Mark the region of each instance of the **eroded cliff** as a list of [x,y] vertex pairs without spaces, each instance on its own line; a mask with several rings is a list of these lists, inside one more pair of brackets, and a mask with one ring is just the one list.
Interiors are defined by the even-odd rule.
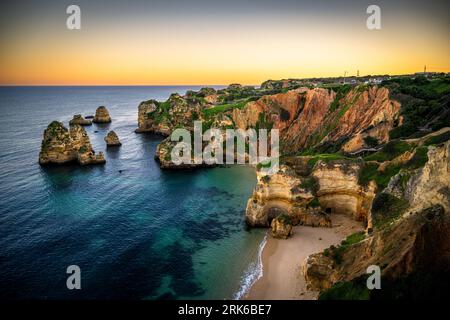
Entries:
[[[430,146],[427,155],[428,160],[423,167],[411,170],[405,169],[392,178],[387,188],[380,193],[374,203],[373,208],[379,216],[373,217],[384,222],[376,224],[373,234],[363,237],[354,243],[347,243],[340,246],[330,248],[321,253],[315,254],[309,257],[303,266],[304,274],[311,288],[320,291],[331,289],[325,295],[335,297],[343,293],[350,286],[357,286],[359,279],[365,275],[368,266],[376,265],[381,268],[383,280],[390,284],[395,283],[411,274],[416,274],[424,270],[431,273],[450,272],[450,141],[436,146]],[[391,211],[397,211],[393,217]],[[332,286],[341,283],[338,287]]]
[[247,223],[252,226],[269,226],[272,220],[283,213],[291,217],[294,224],[299,224],[317,226],[330,226],[331,222],[329,218],[329,214],[347,214],[358,220],[363,221],[370,226],[371,220],[370,211],[376,188],[374,183],[365,186],[358,184],[358,175],[361,168],[361,162],[353,160],[336,160],[328,162],[311,157],[295,157],[288,160],[289,165],[282,166],[279,173],[272,175],[263,175],[259,172],[257,184],[252,196],[247,202],[246,217]]
[[70,126],[70,131],[61,123],[56,121],[52,121],[44,132],[39,159],[39,163],[42,165],[55,164],[63,164],[72,162],[76,162],[82,165],[97,164],[102,164],[106,162],[102,152],[96,154],[92,147],[89,137],[83,127],[77,124]]

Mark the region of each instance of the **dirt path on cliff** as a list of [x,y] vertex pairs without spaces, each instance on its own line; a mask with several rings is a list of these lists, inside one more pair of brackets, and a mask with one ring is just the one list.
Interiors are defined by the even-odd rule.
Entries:
[[315,227],[297,226],[293,228],[293,234],[289,239],[285,240],[275,239],[269,235],[263,253],[262,259],[263,263],[263,275],[252,287],[244,299],[317,299],[319,293],[310,291],[306,289],[306,283],[302,272],[301,267],[307,257],[311,254],[323,251],[327,247],[338,244],[350,234],[363,230],[362,224],[344,215],[331,215],[333,228],[321,228]]

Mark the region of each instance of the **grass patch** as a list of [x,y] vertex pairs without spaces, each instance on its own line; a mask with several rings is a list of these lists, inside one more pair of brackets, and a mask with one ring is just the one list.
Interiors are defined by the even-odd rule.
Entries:
[[383,172],[378,172],[378,165],[373,163],[368,163],[363,166],[359,173],[358,180],[361,185],[367,186],[371,180],[375,181],[378,187],[378,190],[383,190],[388,184],[391,178],[399,172],[402,166],[397,165],[393,165],[387,166]]
[[331,104],[329,108],[329,112],[333,112],[339,108],[339,101],[349,93],[351,89],[351,86],[349,85],[342,85],[340,86],[334,87],[330,87],[330,89],[336,92],[336,94],[335,98]]
[[382,149],[368,156],[364,157],[364,160],[369,161],[377,161],[382,162],[391,160],[404,153],[407,151],[411,150],[412,146],[407,143],[407,142],[399,140],[393,140],[384,145]]
[[205,109],[202,110],[203,115],[206,117],[212,117],[218,114],[223,113],[230,110],[236,109],[243,109],[246,104],[248,100],[238,102],[216,105],[213,107]]
[[315,166],[316,163],[320,160],[321,160],[327,163],[330,161],[338,160],[347,159],[346,157],[340,154],[334,153],[330,154],[317,154],[313,156],[314,157],[309,160],[308,159],[308,164],[311,168]]
[[341,242],[341,245],[345,245],[347,246],[355,244],[365,239],[365,233],[363,232],[358,232],[348,236],[346,239]]
[[336,264],[341,264],[343,259],[343,255],[348,248],[353,245],[360,242],[365,239],[365,233],[363,232],[358,232],[348,236],[345,240],[344,239],[338,247],[332,246],[324,251],[324,255],[329,256],[333,259]]

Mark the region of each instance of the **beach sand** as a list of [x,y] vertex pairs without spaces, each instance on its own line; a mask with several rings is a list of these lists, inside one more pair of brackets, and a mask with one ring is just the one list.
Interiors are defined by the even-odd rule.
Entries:
[[276,300],[301,299],[317,299],[318,292],[309,291],[306,287],[306,283],[302,272],[301,267],[308,256],[314,253],[320,252],[331,245],[337,245],[350,234],[363,230],[362,223],[355,221],[348,216],[335,214],[331,217],[333,228],[326,228],[299,226],[293,227],[293,235],[287,240],[273,238],[269,235],[262,254],[263,270],[263,276],[255,282],[244,299],[272,299]]

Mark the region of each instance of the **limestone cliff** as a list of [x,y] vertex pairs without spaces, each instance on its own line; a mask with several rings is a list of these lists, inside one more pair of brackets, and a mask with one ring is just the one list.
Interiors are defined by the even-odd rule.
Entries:
[[96,154],[92,147],[90,140],[86,132],[82,126],[76,125],[71,126],[69,131],[62,123],[56,121],[52,121],[44,132],[39,159],[39,163],[42,165],[55,164],[63,164],[72,162],[76,162],[82,165],[95,164],[102,164],[106,162],[102,152]]
[[312,174],[317,180],[319,185],[317,196],[322,207],[327,209],[329,213],[340,213],[350,215],[356,220],[368,222],[370,224],[371,219],[370,212],[376,189],[376,185],[370,182],[368,186],[360,185],[358,178],[361,167],[361,162],[347,161],[344,160],[327,163],[323,161],[318,161]]
[[321,226],[331,226],[329,214],[338,213],[347,214],[358,220],[364,221],[371,225],[370,211],[375,192],[375,185],[372,183],[367,186],[363,186],[358,183],[358,174],[361,167],[361,163],[350,160],[333,161],[328,163],[321,160],[311,165],[312,157],[297,157],[289,159],[291,166],[282,166],[280,172],[270,176],[258,174],[258,182],[252,196],[247,202],[246,217],[247,223],[252,226],[269,226],[272,220],[282,213],[289,215],[294,222],[306,225]]
[[174,93],[165,103],[151,100],[139,104],[137,132],[151,132],[168,136],[176,128],[192,129],[194,120],[202,120],[204,130],[211,128],[270,129],[275,128],[280,130],[280,150],[282,155],[333,153],[342,153],[352,157],[377,151],[394,138],[410,139],[421,136],[449,125],[448,120],[448,102],[450,98],[450,87],[447,75],[434,79],[399,77],[385,79],[380,85],[354,84],[350,85],[336,82],[343,79],[298,79],[268,80],[258,88],[233,84],[223,89],[202,88],[199,92],[189,91],[183,96]]
[[[354,244],[331,248],[322,253],[312,255],[308,258],[303,267],[305,276],[311,288],[322,291],[330,288],[338,282],[351,281],[365,275],[367,267],[371,265],[377,265],[382,268],[382,280],[392,282],[424,268],[430,272],[450,272],[450,141],[444,144],[430,147],[428,153],[428,160],[422,168],[415,169],[404,178],[400,179],[393,177],[390,184],[380,195],[385,195],[382,202],[375,201],[372,209],[377,210],[378,205],[385,209],[383,214],[388,215],[390,210],[397,210],[400,214],[397,218],[388,220],[384,225],[374,229],[373,234]],[[389,204],[397,196],[401,197],[407,201],[406,206],[400,208]]]

